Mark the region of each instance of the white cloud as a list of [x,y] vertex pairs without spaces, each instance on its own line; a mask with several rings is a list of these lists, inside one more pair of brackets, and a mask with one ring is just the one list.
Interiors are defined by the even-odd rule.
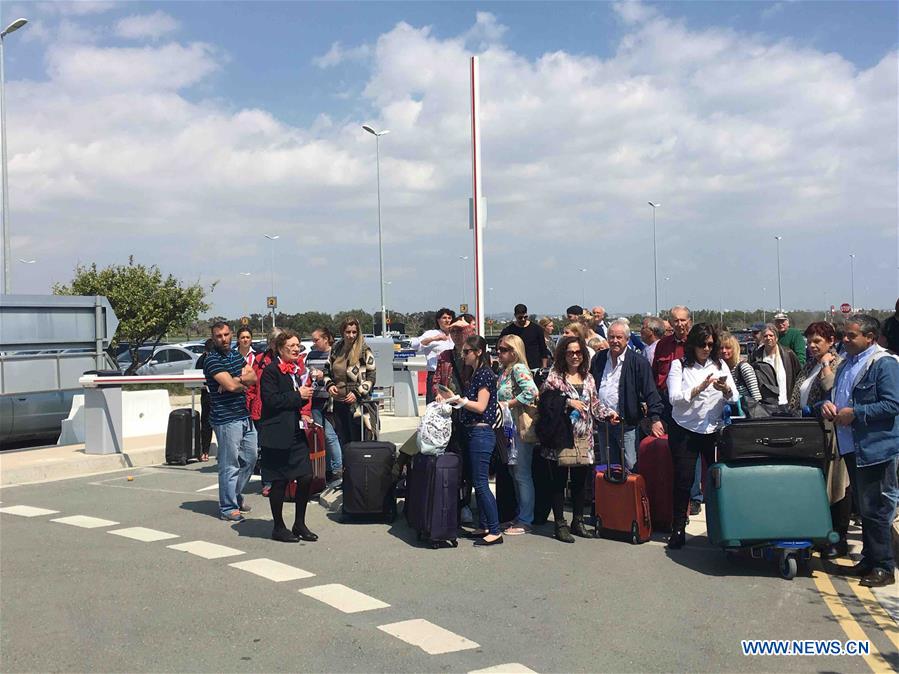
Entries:
[[344,48],[338,40],[332,44],[328,51],[324,55],[313,58],[313,63],[319,67],[324,69],[336,66],[346,62],[359,62],[364,61],[370,57],[370,49],[368,45],[361,45],[350,48]]
[[[367,48],[333,44],[320,67],[360,58],[371,71],[357,104],[371,113],[358,120],[333,111],[323,96],[320,113],[308,127],[291,126],[265,109],[233,109],[227,101],[188,99],[185,89],[205,84],[227,64],[216,46],[174,43],[127,49],[90,45],[47,50],[48,82],[9,82],[10,172],[15,254],[51,261],[58,281],[74,263],[73,232],[89,232],[100,244],[90,252],[101,262],[121,262],[129,252],[187,278],[231,268],[254,272],[252,279],[223,280],[214,311],[234,315],[268,293],[268,249],[260,231],[282,234],[276,276],[285,310],[326,309],[377,304],[377,236],[374,138],[358,129],[364,121],[393,132],[380,141],[383,226],[392,302],[405,308],[454,304],[472,280],[460,278],[458,255],[469,254],[468,205],[470,175],[467,59],[476,43],[481,57],[483,174],[489,214],[485,258],[492,303],[508,305],[524,300],[540,313],[581,301],[582,267],[590,268],[587,304],[603,303],[613,313],[652,308],[649,199],[658,201],[659,278],[669,277],[662,299],[704,305],[758,306],[761,287],[776,287],[773,234],[783,234],[784,300],[787,306],[821,306],[843,300],[846,235],[856,244],[856,285],[890,306],[896,265],[896,52],[862,72],[841,56],[724,29],[695,30],[633,3],[615,7],[627,27],[614,55],[604,58],[558,51],[529,59],[506,46],[494,18],[483,13],[459,36],[438,37],[432,29],[400,23]],[[328,273],[300,274],[305,264]]]
[[157,11],[151,14],[133,15],[121,19],[116,23],[115,32],[118,36],[127,39],[146,39],[157,40],[163,36],[179,29],[180,24],[173,16],[161,11]]
[[117,3],[103,0],[76,0],[70,1],[54,0],[50,2],[38,2],[33,5],[40,14],[51,15],[74,16],[86,16],[105,13],[116,7]]

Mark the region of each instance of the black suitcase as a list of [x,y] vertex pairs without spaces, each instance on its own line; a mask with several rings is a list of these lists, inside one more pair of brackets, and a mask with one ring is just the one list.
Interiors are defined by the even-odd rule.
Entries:
[[392,442],[369,442],[352,442],[343,449],[343,497],[342,512],[344,516],[359,517],[366,516],[371,517],[380,516],[391,522],[395,519],[397,510],[394,481],[392,471],[395,459],[396,447]]
[[746,420],[734,420],[732,424],[723,429],[718,446],[718,462],[726,462],[762,458],[789,461],[822,461],[825,454],[825,434],[818,420],[813,418],[783,417],[766,418]]
[[165,460],[167,464],[186,465],[189,460],[199,460],[201,452],[200,423],[200,414],[193,409],[178,409],[171,412],[169,416],[167,429],[165,451]]
[[458,503],[462,466],[461,456],[451,453],[445,453],[439,456],[419,454],[414,456],[407,480],[407,493],[404,510],[407,522],[417,533],[418,540],[427,539],[434,549],[440,547],[440,541],[446,541],[453,547],[457,547],[458,523]]

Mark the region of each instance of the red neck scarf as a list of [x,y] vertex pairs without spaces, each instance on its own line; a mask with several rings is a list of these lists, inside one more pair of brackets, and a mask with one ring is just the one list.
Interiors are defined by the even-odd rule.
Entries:
[[300,361],[295,362],[291,363],[285,361],[279,357],[279,362],[278,366],[281,373],[284,374],[291,374],[296,376],[302,373],[303,369],[300,364]]

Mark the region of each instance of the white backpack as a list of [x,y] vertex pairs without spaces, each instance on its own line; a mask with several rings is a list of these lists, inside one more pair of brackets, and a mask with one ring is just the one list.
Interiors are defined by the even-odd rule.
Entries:
[[452,432],[452,408],[449,404],[436,401],[427,405],[424,415],[421,419],[417,433],[417,445],[422,454],[438,455],[443,454],[450,440]]

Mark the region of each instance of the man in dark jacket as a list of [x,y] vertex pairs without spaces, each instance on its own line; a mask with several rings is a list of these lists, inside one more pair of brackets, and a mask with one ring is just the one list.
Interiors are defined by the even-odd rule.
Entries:
[[612,457],[608,460],[612,461],[623,455],[626,467],[631,471],[635,466],[637,457],[636,438],[636,427],[644,416],[644,404],[647,417],[652,421],[651,434],[659,438],[665,433],[661,419],[664,408],[653,378],[651,368],[647,360],[627,348],[630,331],[627,319],[617,319],[608,328],[609,349],[598,352],[593,358],[590,369],[596,385],[599,399],[606,406],[618,412],[623,422],[620,429],[614,427],[610,438],[606,438],[608,426],[603,424],[599,426],[600,449],[608,444]]

